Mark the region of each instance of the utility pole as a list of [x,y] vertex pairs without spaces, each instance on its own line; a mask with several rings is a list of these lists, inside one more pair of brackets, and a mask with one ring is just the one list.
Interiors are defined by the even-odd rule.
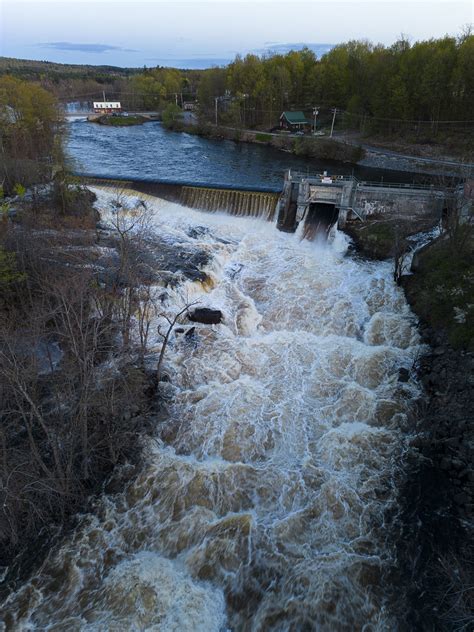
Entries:
[[219,97],[215,97],[215,124],[217,127],[218,123],[218,101]]
[[314,122],[313,135],[316,134],[317,122],[317,115],[319,114],[319,110],[318,107],[320,106],[314,106],[313,112],[314,118]]
[[105,95],[105,91],[103,91],[103,99],[104,103],[106,100]]
[[333,116],[331,128],[330,137],[334,136],[333,135],[333,132],[335,121],[337,110],[337,108],[332,108]]
[[249,95],[248,94],[244,94],[242,95],[243,101],[243,126],[245,130],[246,123],[246,119],[245,102]]

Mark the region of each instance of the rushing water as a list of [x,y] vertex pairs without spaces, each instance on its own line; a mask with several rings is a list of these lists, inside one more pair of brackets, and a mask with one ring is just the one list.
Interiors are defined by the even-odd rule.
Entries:
[[213,140],[185,133],[178,133],[166,130],[159,122],[150,122],[140,126],[112,127],[89,123],[85,119],[75,118],[70,120],[67,148],[77,172],[121,178],[134,177],[179,182],[217,184],[225,186],[274,187],[281,189],[284,172],[289,168],[310,173],[321,172],[325,170],[340,174],[353,174],[361,179],[397,182],[412,182],[413,177],[411,173],[367,168],[337,162],[308,160],[267,146],[229,141]]
[[[224,312],[224,324],[213,326],[197,325],[194,338],[176,334],[167,353],[166,370],[172,380],[162,386],[171,403],[169,419],[156,425],[156,440],[151,441],[142,471],[123,493],[101,499],[96,513],[84,516],[75,532],[53,552],[40,571],[4,604],[10,630],[206,632],[242,631],[321,632],[395,630],[397,625],[386,611],[379,584],[393,556],[384,521],[395,500],[394,476],[403,451],[410,400],[418,394],[414,382],[402,384],[397,380],[399,367],[411,368],[420,343],[402,291],[393,284],[390,264],[365,262],[347,255],[347,237],[336,231],[328,244],[312,243],[278,231],[273,224],[262,220],[203,213],[154,199],[155,229],[179,249],[180,244],[205,249],[212,257],[207,269],[212,284],[188,283],[168,292],[167,313],[172,316],[182,305],[183,296]],[[105,209],[111,194],[99,191],[99,206]],[[159,338],[152,342],[158,352]]]

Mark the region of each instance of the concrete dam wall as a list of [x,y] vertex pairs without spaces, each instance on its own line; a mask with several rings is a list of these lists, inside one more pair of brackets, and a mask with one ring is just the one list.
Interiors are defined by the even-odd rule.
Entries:
[[119,179],[90,175],[81,175],[79,179],[88,184],[110,187],[119,190],[135,191],[175,202],[188,207],[208,212],[223,212],[236,216],[261,218],[270,221],[276,220],[277,229],[287,232],[294,232],[303,221],[303,237],[311,240],[318,234],[327,235],[334,224],[341,228],[351,221],[365,221],[374,217],[397,218],[441,217],[446,197],[443,191],[432,186],[406,185],[385,185],[378,183],[360,182],[355,177],[318,175],[312,176],[287,172],[282,189],[272,188],[229,187],[217,184],[195,183],[178,183],[170,181],[152,181],[145,179]]
[[273,188],[250,188],[240,187],[232,188],[219,185],[213,185],[194,183],[181,183],[135,179],[118,179],[88,175],[81,175],[80,179],[87,184],[110,187],[119,190],[130,190],[162,198],[192,208],[209,212],[223,212],[236,216],[257,217],[269,221],[273,221],[280,196],[281,190]]
[[394,220],[398,218],[440,218],[446,202],[446,193],[442,189],[431,186],[361,182],[354,177],[321,175],[313,176],[287,172],[279,205],[277,224],[279,229],[288,232],[294,232],[301,221],[305,223],[304,233],[312,231],[318,224],[328,229],[337,222],[338,227],[342,228],[350,221],[364,221],[377,217]]

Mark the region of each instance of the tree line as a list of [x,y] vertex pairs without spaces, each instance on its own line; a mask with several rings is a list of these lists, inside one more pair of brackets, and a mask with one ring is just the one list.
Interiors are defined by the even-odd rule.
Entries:
[[372,131],[426,128],[426,124],[435,132],[446,121],[470,122],[474,121],[474,36],[467,30],[460,36],[411,43],[406,39],[400,39],[391,46],[375,45],[367,41],[353,41],[335,46],[319,60],[310,49],[260,57],[250,54],[244,57],[237,56],[227,67],[203,71],[198,88],[198,99],[204,113],[211,119],[215,113],[215,96],[228,94],[233,97],[222,116],[250,126],[273,126],[278,120],[279,114],[285,110],[302,110],[311,116],[314,107],[319,107],[323,123],[328,120],[333,107],[342,110],[347,125]]
[[[279,115],[285,110],[303,110],[311,119],[314,106],[320,109],[318,120],[322,126],[330,123],[333,108],[338,108],[345,126],[371,132],[430,134],[453,129],[473,130],[474,111],[474,36],[468,26],[458,37],[449,36],[412,43],[403,37],[390,46],[372,43],[366,40],[353,40],[336,46],[319,59],[309,48],[282,54],[237,56],[229,65],[202,70],[186,70],[158,67],[138,70],[98,67],[94,76],[89,66],[57,69],[58,64],[43,67],[37,78],[40,84],[64,99],[99,99],[103,88],[112,97],[121,100],[125,109],[162,110],[171,102],[180,107],[188,100],[198,100],[201,119],[215,122],[217,101],[218,122],[237,126],[270,129],[278,124]],[[0,74],[6,70],[0,63]],[[10,73],[16,69],[9,64]]]

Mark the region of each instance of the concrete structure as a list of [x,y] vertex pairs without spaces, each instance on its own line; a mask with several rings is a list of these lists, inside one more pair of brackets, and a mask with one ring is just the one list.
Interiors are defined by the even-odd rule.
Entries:
[[445,192],[432,186],[362,182],[351,176],[329,176],[325,174],[310,176],[288,171],[285,176],[285,182],[278,209],[277,227],[282,231],[294,232],[301,221],[310,222],[320,221],[331,225],[337,222],[339,228],[343,228],[348,220],[364,221],[372,216],[390,215],[393,219],[397,214],[404,217],[408,215],[412,217],[436,213],[441,217],[445,202]]
[[302,222],[303,236],[312,239],[317,232],[327,232],[336,223],[341,230],[349,222],[364,222],[372,218],[413,220],[441,218],[452,201],[443,189],[430,186],[362,182],[351,176],[329,176],[324,174],[311,176],[289,171],[285,174],[283,192],[280,188],[264,187],[229,187],[196,182],[180,183],[169,181],[158,181],[145,178],[119,179],[95,175],[79,174],[85,182],[115,188],[135,190],[147,195],[160,197],[189,207],[211,212],[225,212],[233,215],[256,217],[272,221],[276,218],[277,229],[293,233]]

